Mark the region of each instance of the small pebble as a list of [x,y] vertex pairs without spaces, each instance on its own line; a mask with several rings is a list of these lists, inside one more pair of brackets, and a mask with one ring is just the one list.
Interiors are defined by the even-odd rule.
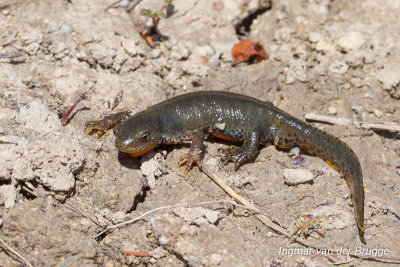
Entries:
[[311,171],[303,169],[284,169],[283,175],[284,183],[290,185],[295,185],[307,183],[312,181],[314,177],[313,173]]
[[335,107],[331,106],[328,108],[328,113],[332,115],[336,115],[337,113],[337,109]]
[[159,244],[161,245],[165,245],[169,243],[169,239],[165,236],[162,235],[159,239]]
[[365,39],[362,33],[358,32],[351,31],[342,37],[338,40],[338,44],[342,51],[347,52],[361,48],[364,44],[365,43]]
[[332,73],[336,74],[341,75],[347,72],[349,68],[349,66],[343,61],[337,61],[335,62],[329,66],[329,71]]
[[74,30],[70,27],[66,25],[63,24],[63,26],[62,24],[59,30],[62,32],[69,34],[73,32]]
[[209,262],[211,266],[215,266],[220,264],[223,258],[221,255],[214,253],[210,255]]
[[319,42],[323,37],[320,33],[315,32],[311,32],[310,31],[309,36],[308,38],[310,42],[315,43]]
[[374,109],[373,112],[374,116],[378,118],[381,118],[383,116],[383,112],[377,109]]
[[298,147],[295,147],[291,148],[291,149],[288,154],[290,157],[297,156],[301,155],[300,154],[300,148]]

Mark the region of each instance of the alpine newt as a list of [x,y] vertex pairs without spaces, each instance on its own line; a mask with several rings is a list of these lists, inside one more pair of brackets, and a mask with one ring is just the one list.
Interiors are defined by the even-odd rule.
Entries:
[[[152,106],[145,110],[130,117],[124,113],[118,120],[126,119],[121,123],[115,126],[114,132],[116,137],[115,146],[119,151],[128,153],[134,157],[141,156],[161,144],[174,144],[186,141],[192,141],[188,154],[180,159],[178,166],[186,164],[186,172],[190,170],[193,163],[197,164],[201,169],[201,154],[203,150],[203,140],[209,135],[225,140],[244,143],[241,147],[232,147],[228,149],[219,149],[224,154],[223,159],[233,161],[236,169],[242,164],[256,156],[260,145],[272,143],[281,148],[287,148],[298,146],[313,155],[320,157],[336,170],[345,179],[350,190],[350,196],[354,206],[357,225],[361,236],[364,231],[364,192],[362,171],[358,158],[350,147],[338,138],[279,109],[269,102],[265,102],[246,96],[227,92],[211,91],[203,91],[180,95]],[[108,129],[107,123],[115,124],[114,120],[106,119],[100,121],[101,127],[97,127],[95,122],[88,122],[85,131],[98,130],[97,137]]]

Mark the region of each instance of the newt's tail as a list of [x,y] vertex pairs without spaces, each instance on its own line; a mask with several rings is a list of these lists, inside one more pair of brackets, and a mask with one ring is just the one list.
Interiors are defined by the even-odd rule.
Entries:
[[319,157],[325,161],[338,172],[345,180],[350,190],[350,197],[354,207],[358,227],[361,232],[365,232],[364,223],[364,202],[365,198],[364,194],[363,175],[359,161],[356,155],[349,146],[338,138],[324,131],[309,124],[306,125],[309,127],[308,136],[310,136],[309,141],[299,145],[310,153]]
[[325,161],[338,172],[345,179],[350,191],[351,200],[354,206],[357,224],[361,235],[364,231],[364,197],[363,177],[361,167],[358,159],[356,155],[350,147],[338,138],[320,129],[289,115],[286,119],[286,123],[280,126],[278,132],[278,137],[285,142],[299,146],[311,154],[318,156]]

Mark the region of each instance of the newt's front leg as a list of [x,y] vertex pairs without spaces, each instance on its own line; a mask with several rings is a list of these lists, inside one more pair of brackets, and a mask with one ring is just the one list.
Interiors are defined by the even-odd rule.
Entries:
[[94,137],[97,138],[101,137],[104,133],[107,137],[109,134],[107,130],[113,128],[115,125],[120,123],[128,118],[131,112],[132,111],[122,111],[124,112],[120,112],[113,114],[112,114],[100,120],[94,121],[90,121],[86,123],[85,124],[84,134],[85,133],[95,132]]
[[235,170],[237,170],[241,164],[253,158],[257,155],[260,141],[260,134],[258,131],[254,131],[249,134],[245,137],[243,144],[240,148],[232,146],[228,149],[223,149],[221,148],[217,151],[225,155],[222,156],[222,160],[227,161],[233,161]]
[[185,174],[189,172],[191,168],[194,163],[201,169],[201,155],[203,151],[204,146],[203,143],[205,136],[205,132],[202,130],[197,130],[194,134],[189,152],[185,155],[180,158],[180,160],[177,165],[178,169],[181,166],[186,165]]

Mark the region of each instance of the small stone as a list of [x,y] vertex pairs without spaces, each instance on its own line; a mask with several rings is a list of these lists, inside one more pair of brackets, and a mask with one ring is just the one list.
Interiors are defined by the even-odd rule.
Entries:
[[291,148],[291,149],[288,154],[290,157],[299,156],[300,154],[300,148],[298,147],[295,147]]
[[320,33],[314,32],[310,32],[308,38],[309,41],[313,43],[316,43],[320,41],[320,39],[321,41],[323,37]]
[[359,66],[363,63],[363,59],[365,54],[362,52],[358,50],[357,50],[349,52],[346,56],[345,61],[349,66],[355,67]]
[[161,51],[159,49],[155,48],[156,49],[152,49],[151,53],[151,57],[153,58],[157,58],[160,57],[161,53]]
[[166,251],[160,247],[158,247],[151,252],[151,256],[156,259],[158,259],[166,256]]
[[159,239],[159,244],[161,245],[165,245],[169,243],[169,239],[165,236],[163,234]]
[[362,79],[356,78],[351,78],[351,80],[350,81],[353,86],[357,88],[362,87],[364,85],[364,81]]
[[193,54],[200,56],[210,57],[215,53],[214,49],[210,46],[208,45],[204,45],[206,46],[198,46],[194,49]]
[[178,43],[178,44],[172,47],[171,50],[170,54],[170,58],[174,60],[182,60],[187,59],[190,55],[190,50],[184,45],[180,43]]
[[54,55],[64,54],[63,53],[66,48],[67,48],[65,43],[63,42],[57,42],[53,43],[50,47],[50,53]]
[[359,32],[351,31],[338,40],[338,44],[341,50],[345,52],[350,52],[348,51],[355,50],[361,48],[364,44],[365,43],[365,39],[363,35]]
[[336,115],[337,113],[337,109],[335,107],[331,106],[328,108],[328,113],[332,115]]
[[211,254],[209,259],[209,263],[211,266],[215,266],[220,264],[223,258],[220,254],[214,253],[212,254]]
[[41,43],[43,40],[43,35],[39,29],[35,28],[27,28],[24,33],[23,31],[20,36],[20,40],[24,43],[23,44],[27,46],[28,45],[35,42],[37,43]]
[[219,213],[218,211],[208,210],[204,210],[204,215],[208,221],[212,224],[214,224],[218,221],[219,217]]
[[383,112],[377,109],[374,109],[373,112],[374,116],[378,118],[380,118],[384,115]]
[[351,84],[350,83],[346,83],[343,85],[343,89],[347,90],[351,89]]
[[128,0],[121,0],[123,1],[119,1],[119,3],[115,6],[118,7],[127,7],[129,5],[130,1]]
[[361,106],[352,106],[352,110],[357,114],[361,114],[361,113],[363,109],[363,107]]
[[386,64],[384,68],[377,73],[377,77],[378,81],[382,83],[384,87],[385,90],[390,90],[393,86],[393,88],[398,87],[396,86],[400,84],[400,62],[396,62],[392,63]]
[[364,58],[365,65],[366,64],[370,64],[375,62],[375,57],[370,51],[368,54],[367,52]]
[[30,55],[35,55],[37,53],[40,48],[40,44],[36,42],[34,42],[28,45],[28,46],[24,48],[24,51],[28,53]]
[[59,24],[56,20],[52,20],[48,23],[47,28],[47,32],[50,33],[54,32],[58,29],[59,25]]
[[130,39],[123,39],[121,43],[122,46],[125,50],[130,56],[135,56],[137,54],[137,50],[136,45],[134,40]]
[[290,37],[294,32],[295,34],[295,30],[291,28],[287,27],[282,27],[274,32],[274,39],[280,41],[285,42],[289,41]]
[[3,185],[1,186],[0,187],[0,203],[4,204],[4,207],[8,209],[14,207],[15,205],[17,193],[15,187],[12,185]]
[[283,175],[284,183],[290,185],[296,185],[305,183],[310,182],[313,180],[314,176],[311,171],[304,169],[284,169]]
[[9,161],[3,160],[5,159],[0,158],[0,181],[7,181],[11,179],[12,167],[12,163]]
[[74,30],[70,27],[66,25],[63,24],[63,26],[62,24],[59,30],[62,32],[69,34],[73,32]]
[[336,74],[341,75],[347,72],[349,68],[349,66],[343,61],[337,61],[335,62],[329,66],[329,71],[332,73]]
[[330,52],[334,51],[334,47],[329,43],[323,40],[321,40],[316,43],[315,48],[317,51],[324,52]]

